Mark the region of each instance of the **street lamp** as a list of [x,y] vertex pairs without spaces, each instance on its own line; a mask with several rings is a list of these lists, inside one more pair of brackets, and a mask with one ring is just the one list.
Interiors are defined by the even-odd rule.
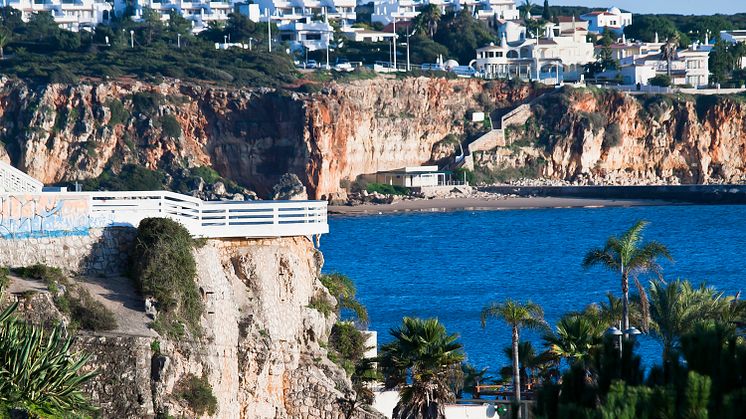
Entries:
[[406,50],[407,56],[407,71],[408,73],[411,69],[410,62],[410,37],[416,33],[417,29],[415,28],[411,33],[407,32],[407,41],[406,45],[407,51]]
[[250,37],[249,40],[249,50],[251,53],[252,49],[252,41],[256,39],[252,37]]
[[180,45],[181,34],[179,33],[177,33],[177,48],[179,48],[180,50],[181,44]]
[[130,30],[131,44],[131,48],[134,48],[134,30]]
[[623,354],[622,337],[635,337],[642,334],[640,330],[632,326],[627,329],[623,331],[613,325],[606,330],[605,335],[617,340],[616,342],[618,346],[620,359]]

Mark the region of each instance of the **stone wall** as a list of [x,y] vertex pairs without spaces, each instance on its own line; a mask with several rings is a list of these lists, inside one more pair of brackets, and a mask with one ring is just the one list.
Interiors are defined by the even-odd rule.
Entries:
[[67,272],[101,276],[120,275],[126,271],[130,250],[136,234],[136,229],[123,227],[114,227],[102,229],[89,229],[89,235],[56,237],[14,239],[0,239],[0,266],[16,267],[27,266],[35,264],[43,264],[60,268]]

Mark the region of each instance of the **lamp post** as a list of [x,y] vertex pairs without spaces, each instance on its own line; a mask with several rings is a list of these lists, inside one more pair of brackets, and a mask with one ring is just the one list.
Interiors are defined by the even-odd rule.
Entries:
[[134,30],[130,30],[131,46],[131,48],[134,48]]
[[397,66],[396,47],[397,37],[398,39],[396,32],[396,17],[394,17],[393,20],[393,37],[394,35],[393,44],[393,66],[395,71],[398,71]]
[[177,46],[180,50],[181,45],[180,43],[181,35],[179,32],[177,35]]
[[633,326],[623,331],[613,325],[606,330],[605,334],[613,339],[618,339],[616,341],[619,351],[619,356],[621,360],[623,353],[623,338],[631,337],[635,337],[643,333]]
[[253,37],[250,37],[249,40],[249,50],[251,53],[252,49],[252,41],[255,40]]
[[407,71],[408,73],[411,69],[410,60],[410,37],[415,34],[417,29],[415,28],[411,33],[407,32],[407,41],[406,45],[407,51],[406,50],[407,56]]

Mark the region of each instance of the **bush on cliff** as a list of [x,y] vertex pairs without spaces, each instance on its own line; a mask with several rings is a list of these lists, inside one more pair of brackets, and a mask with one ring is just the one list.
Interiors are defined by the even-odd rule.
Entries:
[[333,327],[329,339],[330,352],[329,353],[329,359],[336,363],[346,371],[350,376],[354,371],[356,365],[363,359],[366,349],[366,336],[350,322],[338,322]]
[[206,413],[211,416],[216,414],[218,406],[218,401],[209,382],[206,377],[198,377],[190,374],[179,382],[176,393],[178,398],[184,401],[193,412],[201,416]]
[[154,325],[156,329],[169,334],[180,334],[179,323],[184,323],[194,334],[199,334],[199,322],[203,309],[199,290],[195,282],[196,270],[196,263],[192,252],[195,242],[185,227],[173,220],[162,218],[146,218],[139,224],[131,265],[131,275],[143,296],[150,296],[156,299],[159,309],[159,316]]

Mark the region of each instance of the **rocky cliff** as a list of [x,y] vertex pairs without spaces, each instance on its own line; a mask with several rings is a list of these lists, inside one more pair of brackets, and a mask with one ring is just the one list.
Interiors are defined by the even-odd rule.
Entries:
[[[197,282],[206,309],[201,319],[202,337],[174,339],[158,335],[146,327],[142,302],[133,302],[125,289],[128,282],[115,279],[78,279],[78,286],[91,286],[90,280],[102,289],[91,288],[98,297],[119,316],[117,329],[111,332],[78,332],[75,336],[75,347],[93,356],[86,367],[98,370],[99,374],[86,390],[102,417],[115,418],[179,417],[341,419],[345,416],[338,399],[349,396],[351,385],[344,371],[328,359],[325,344],[336,319],[333,313],[325,315],[309,306],[313,297],[334,300],[318,280],[323,258],[308,238],[301,237],[251,240],[210,240],[194,253],[197,266]],[[34,323],[53,324],[63,318],[41,283],[36,283],[33,293],[23,289],[30,281],[15,279],[11,286],[16,292],[4,298],[21,300],[21,313]],[[217,410],[214,415],[197,415],[181,394],[185,377],[205,377],[217,399]],[[380,417],[358,409],[352,417],[359,419]],[[35,246],[34,240],[20,240],[16,246]],[[23,261],[16,261],[15,266],[24,265]]]
[[682,95],[634,96],[609,90],[566,88],[543,96],[531,105],[532,115],[523,125],[508,127],[507,132],[507,145],[476,155],[476,164],[486,176],[509,177],[538,177],[587,184],[740,183],[746,182],[746,102],[742,96],[692,96]]
[[315,94],[302,94],[269,89],[233,90],[182,84],[178,82],[156,85],[123,80],[95,85],[31,85],[20,80],[1,78],[0,83],[0,141],[0,157],[48,184],[97,177],[109,168],[115,172],[124,164],[132,163],[151,169],[163,169],[174,178],[199,166],[210,166],[222,175],[266,197],[281,175],[287,172],[296,173],[304,182],[313,198],[327,197],[339,190],[341,181],[363,174],[442,159],[458,152],[453,143],[443,142],[449,134],[459,135],[481,129],[466,121],[468,111],[510,107],[535,93],[531,86],[467,80],[412,78],[398,80],[385,78],[341,84],[331,83]]
[[[311,198],[330,198],[341,190],[340,185],[362,174],[431,162],[446,162],[462,152],[459,146],[473,140],[489,128],[488,123],[468,123],[468,115],[475,110],[490,110],[496,123],[500,114],[542,93],[529,84],[419,78],[382,78],[325,85],[318,93],[309,94],[270,89],[227,89],[172,82],[159,85],[123,80],[95,85],[32,85],[16,79],[0,78],[0,157],[49,184],[97,177],[106,172],[116,174],[126,163],[166,172],[165,185],[185,191],[203,189],[202,183],[178,183],[177,179],[190,179],[203,165],[264,197],[271,197],[271,188],[285,172],[296,173],[306,186]],[[476,167],[487,181],[524,177],[539,177],[584,183],[635,183],[740,181],[744,168],[744,105],[742,99],[708,96],[635,96],[609,91],[565,88],[545,94],[532,105],[533,117],[524,125],[507,129],[508,145],[474,155]]]

